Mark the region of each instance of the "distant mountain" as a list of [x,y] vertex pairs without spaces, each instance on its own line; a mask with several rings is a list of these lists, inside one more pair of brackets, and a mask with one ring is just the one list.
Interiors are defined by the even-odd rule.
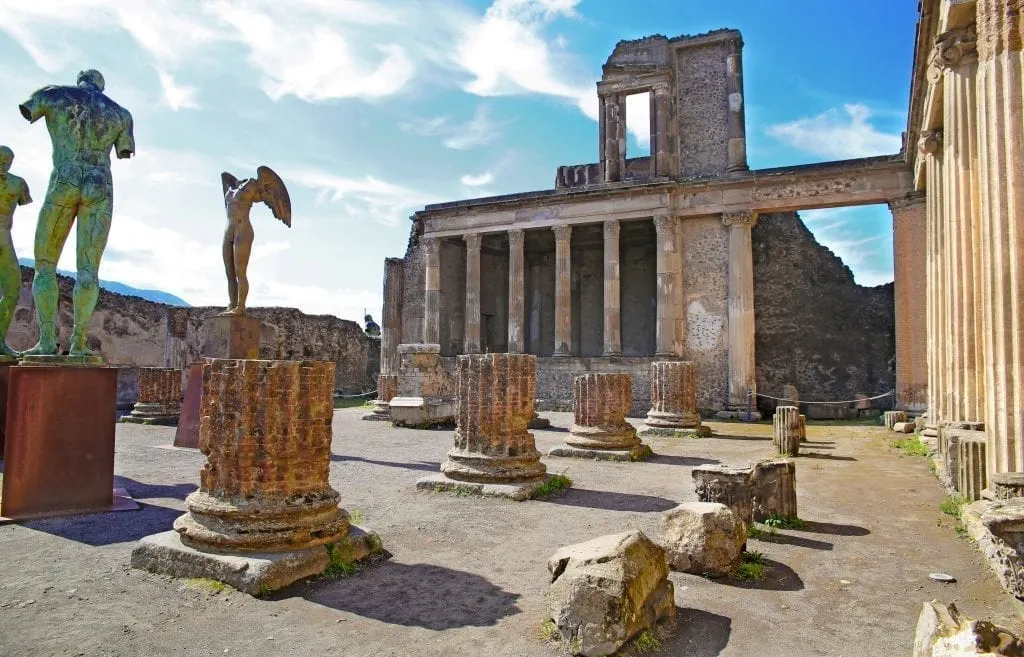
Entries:
[[[160,290],[139,289],[126,284],[114,281],[107,281],[100,279],[100,286],[107,291],[123,295],[139,297],[154,302],[173,306],[190,307],[189,303],[174,295]],[[34,268],[34,260],[27,258],[19,258],[19,264],[26,267]],[[56,273],[75,279],[77,273],[59,269]]]

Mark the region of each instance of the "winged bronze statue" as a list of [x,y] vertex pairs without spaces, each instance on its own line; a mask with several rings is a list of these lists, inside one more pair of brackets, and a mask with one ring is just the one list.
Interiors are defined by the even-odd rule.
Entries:
[[263,202],[270,208],[274,216],[287,226],[291,227],[291,206],[289,194],[281,178],[270,167],[260,166],[257,170],[257,177],[240,180],[228,172],[221,173],[227,221],[223,244],[223,258],[228,281],[230,305],[221,315],[245,315],[248,290],[247,268],[250,256],[254,234],[249,215],[253,204]]

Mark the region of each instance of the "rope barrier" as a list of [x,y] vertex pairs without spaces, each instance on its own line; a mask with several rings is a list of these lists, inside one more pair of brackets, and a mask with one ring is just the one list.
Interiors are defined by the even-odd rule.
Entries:
[[369,392],[353,395],[342,395],[336,394],[333,396],[337,399],[338,398],[354,398],[365,397],[371,395],[376,395],[378,391],[374,390]]
[[756,396],[777,401],[793,402],[795,404],[848,404],[874,400],[883,398],[894,394],[896,390],[892,390],[882,394],[867,398],[844,401],[816,401],[796,400],[785,398],[772,397],[772,396],[756,393]]

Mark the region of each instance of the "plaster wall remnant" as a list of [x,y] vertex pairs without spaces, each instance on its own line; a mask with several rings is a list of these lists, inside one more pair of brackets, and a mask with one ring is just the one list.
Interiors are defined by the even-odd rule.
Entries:
[[[780,386],[797,379],[761,375],[758,285],[763,277],[754,254],[758,231],[772,231],[770,218],[803,209],[894,202],[894,208],[913,191],[913,175],[902,154],[751,171],[747,163],[742,36],[729,29],[673,38],[657,35],[618,43],[606,62],[598,85],[598,162],[558,167],[553,189],[429,205],[414,214],[406,256],[401,318],[404,341],[432,340],[435,323],[443,359],[474,351],[535,354],[538,358],[538,404],[543,408],[569,408],[573,377],[591,371],[630,372],[634,378],[631,416],[639,415],[646,400],[643,363],[659,359],[690,361],[698,373],[697,406],[702,412],[756,419],[751,400],[759,385]],[[631,158],[626,148],[626,96],[646,93],[650,103],[651,155]],[[885,339],[867,358],[842,354],[855,379],[882,386],[888,368],[875,365],[876,353],[891,351],[891,342]],[[843,351],[843,344],[868,339],[857,332],[867,322],[828,332],[813,355],[823,359]],[[821,260],[814,240],[801,239],[793,263]],[[809,398],[828,398],[832,382],[818,389],[819,377],[798,381]],[[799,350],[800,340],[769,346],[769,372],[785,349]],[[803,322],[807,333],[832,319],[821,312]],[[912,365],[915,381],[903,387],[920,397],[920,365]],[[792,272],[775,266],[771,279],[792,281]],[[410,325],[427,327],[425,336],[411,336]],[[505,314],[486,307],[492,294]],[[921,226],[901,216],[897,226]]]

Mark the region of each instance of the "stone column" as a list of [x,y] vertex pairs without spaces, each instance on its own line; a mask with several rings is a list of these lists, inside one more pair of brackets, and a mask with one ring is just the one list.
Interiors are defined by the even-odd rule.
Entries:
[[626,109],[625,96],[620,94],[601,95],[598,100],[603,107],[603,136],[601,148],[601,161],[604,182],[621,182],[625,169],[626,141]]
[[374,406],[372,411],[363,415],[361,419],[372,421],[388,421],[391,419],[390,414],[390,402],[398,393],[398,378],[397,374],[380,374],[377,378],[377,397],[374,402]]
[[384,301],[382,318],[380,372],[383,376],[393,374],[397,369],[398,362],[397,349],[402,340],[402,284],[404,273],[404,260],[400,258],[385,258],[383,293]]
[[727,172],[740,172],[748,170],[746,149],[744,95],[742,65],[742,42],[735,42],[736,52],[727,56],[726,61],[727,76],[726,81],[726,89],[729,107],[727,130],[728,149]]
[[631,376],[627,373],[590,373],[575,378],[573,388],[573,403],[574,421],[565,445],[550,449],[549,456],[569,456],[594,459],[632,461],[640,460],[650,451],[642,444],[633,425],[626,420],[632,401]]
[[482,235],[478,233],[464,236],[467,250],[466,263],[466,305],[464,351],[469,354],[480,352],[481,344],[480,274],[480,254]]
[[130,414],[123,417],[122,422],[146,424],[176,424],[181,411],[182,393],[182,372],[175,368],[147,368],[139,368],[139,397]]
[[418,487],[430,490],[456,490],[473,493],[501,495],[517,499],[526,499],[533,490],[544,481],[546,470],[536,449],[534,438],[527,430],[527,424],[533,414],[536,383],[536,357],[530,354],[491,354],[458,356],[457,394],[459,399],[454,444],[441,468],[441,474],[419,480]]
[[525,309],[524,298],[525,294],[524,275],[524,231],[520,229],[513,229],[508,231],[509,250],[509,276],[508,353],[523,353],[525,349]]
[[893,222],[896,384],[896,406],[902,410],[923,411],[927,409],[928,379],[927,352],[927,310],[924,301],[927,294],[926,278],[921,275],[927,268],[925,201],[924,194],[917,193],[889,202]]
[[728,232],[728,313],[729,331],[728,360],[729,394],[728,404],[731,409],[743,411],[753,408],[752,415],[759,419],[756,406],[748,396],[756,392],[754,342],[755,330],[752,251],[752,240],[751,231],[757,220],[757,214],[752,211],[739,211],[721,215]]
[[679,310],[677,300],[680,270],[676,234],[678,218],[667,215],[654,216],[657,253],[656,267],[657,285],[656,314],[656,357],[679,357],[681,353],[681,346],[677,330],[678,326],[677,317]]
[[614,220],[604,222],[604,329],[603,333],[604,343],[603,356],[622,356],[621,335],[621,309],[619,253],[620,249],[620,223]]
[[775,414],[773,418],[773,443],[778,453],[788,456],[797,456],[801,440],[800,425],[800,416],[798,407],[792,406],[778,406],[775,410]]
[[571,278],[571,258],[570,254],[571,234],[572,227],[568,225],[552,226],[555,236],[556,243],[555,284],[555,337],[554,356],[566,357],[572,354]]
[[696,433],[700,435],[710,435],[706,428],[701,426],[701,418],[696,408],[696,395],[697,381],[695,364],[691,362],[673,361],[669,362],[654,362],[651,366],[651,389],[652,407],[648,413],[645,422],[648,428],[644,433],[675,435],[682,433]]
[[440,238],[424,238],[424,245],[426,252],[424,314],[423,344],[439,344],[440,337]]
[[985,428],[991,442],[986,452],[988,474],[1024,471],[1024,414],[1021,410],[1024,393],[1024,350],[1021,346],[1020,328],[1024,323],[1024,261],[1021,257],[1021,236],[1024,232],[1024,106],[1022,102],[1024,67],[1022,48],[1023,9],[1020,0],[979,0],[977,4],[978,98],[978,173],[982,243],[980,250],[985,256],[984,295]]
[[651,145],[650,168],[652,176],[668,176],[677,174],[677,167],[673,165],[674,153],[672,145],[672,139],[674,131],[673,99],[670,87],[666,85],[653,87],[650,92],[650,115]]
[[930,130],[921,134],[919,149],[924,161],[926,184],[926,286],[928,393],[928,424],[924,432],[930,436],[937,436],[937,426],[943,417],[942,388],[944,381],[941,342],[941,280],[939,273],[941,254],[941,229],[943,206],[942,197],[941,160],[942,136],[941,130]]

